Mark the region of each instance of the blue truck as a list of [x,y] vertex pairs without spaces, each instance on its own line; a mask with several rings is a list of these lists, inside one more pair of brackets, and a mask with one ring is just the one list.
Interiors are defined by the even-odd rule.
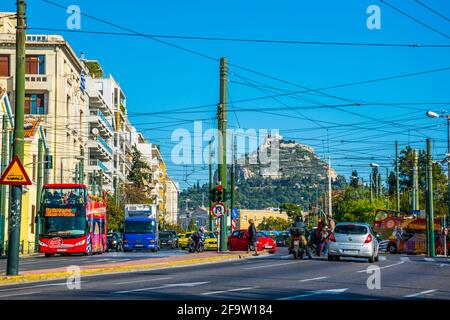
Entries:
[[154,252],[158,251],[160,248],[158,226],[158,220],[157,207],[156,205],[138,204],[129,204],[125,206],[125,215],[123,239],[123,248],[125,253],[134,250],[150,250]]

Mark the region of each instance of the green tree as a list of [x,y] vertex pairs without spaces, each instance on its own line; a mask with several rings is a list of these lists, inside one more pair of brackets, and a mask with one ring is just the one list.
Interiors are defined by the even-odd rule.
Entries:
[[115,230],[123,231],[124,215],[124,210],[123,206],[119,205],[116,204],[115,198],[109,195],[107,197],[107,208],[108,226],[108,230],[111,231],[117,231]]
[[301,212],[301,207],[298,205],[290,203],[284,203],[281,207],[281,211],[285,211],[289,218],[294,219],[297,215],[301,215],[302,211]]
[[350,178],[350,185],[355,189],[357,189],[359,185],[359,181],[358,172],[355,170],[353,170]]
[[275,230],[280,231],[285,230],[289,227],[290,223],[284,219],[279,217],[264,217],[260,224],[257,226],[258,230]]
[[132,160],[131,169],[128,176],[128,180],[133,183],[135,187],[143,189],[145,188],[146,182],[151,180],[152,173],[149,166],[146,162],[142,160],[142,153],[138,150],[136,146],[133,146]]

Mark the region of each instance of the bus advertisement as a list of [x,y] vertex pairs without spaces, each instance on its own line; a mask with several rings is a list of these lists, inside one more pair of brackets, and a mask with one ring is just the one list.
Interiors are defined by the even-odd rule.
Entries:
[[[426,233],[426,219],[413,214],[399,213],[389,210],[377,210],[374,223],[374,229],[382,238],[387,240],[387,252],[392,253],[423,254],[427,254]],[[441,218],[434,218],[435,254],[442,255],[445,253],[444,248],[449,251],[450,246],[449,237],[443,233],[443,225],[448,225],[448,221],[444,224]]]
[[52,256],[56,254],[66,255],[74,253],[81,253],[85,255],[89,255],[95,253],[101,254],[107,250],[107,234],[106,201],[105,196],[101,197],[93,196],[89,195],[87,185],[77,184],[48,184],[43,186],[40,214],[41,225],[39,239],[39,253],[44,253],[46,257]]

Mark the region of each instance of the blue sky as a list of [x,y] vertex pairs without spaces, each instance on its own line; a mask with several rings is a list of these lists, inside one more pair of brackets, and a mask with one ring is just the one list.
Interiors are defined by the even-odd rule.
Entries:
[[[53,0],[66,7],[76,3],[83,13],[106,20],[139,32],[148,34],[336,42],[450,44],[450,40],[404,16],[377,0],[269,1],[265,0],[195,1],[168,0],[159,1]],[[331,154],[336,170],[348,177],[353,169],[358,169],[363,176],[368,176],[370,161],[391,166],[395,139],[404,147],[409,143],[418,148],[425,148],[425,137],[433,137],[436,158],[442,158],[446,147],[446,130],[443,120],[426,118],[423,113],[429,109],[450,111],[449,105],[432,106],[425,103],[450,101],[449,90],[450,70],[431,74],[327,90],[323,92],[350,100],[361,100],[382,103],[426,102],[420,105],[343,107],[339,109],[322,109],[312,108],[316,103],[328,105],[349,103],[312,92],[296,96],[236,103],[229,108],[285,108],[273,112],[281,115],[253,112],[229,112],[229,125],[247,128],[279,128],[282,135],[313,146],[321,156]],[[200,168],[175,166],[170,163],[170,152],[173,146],[170,137],[172,130],[182,127],[191,130],[191,122],[181,123],[154,115],[139,118],[136,113],[168,111],[164,115],[188,120],[214,118],[216,107],[202,108],[199,112],[177,114],[170,110],[218,103],[218,63],[142,37],[121,36],[47,31],[63,34],[77,53],[84,51],[89,59],[98,59],[107,73],[112,73],[126,92],[130,117],[134,125],[143,131],[149,140],[160,145],[169,166],[169,174],[183,186],[207,179],[207,171]],[[309,88],[318,88],[448,67],[450,48],[415,48],[246,43],[169,39],[163,40],[218,58],[225,56],[229,62]],[[230,67],[229,100],[236,100],[265,96],[262,90],[236,82],[252,81],[284,90],[301,91],[298,87]],[[65,29],[67,15],[64,10],[40,0],[28,0],[28,23],[29,27]],[[391,4],[438,30],[450,35],[450,23],[411,0],[386,0]],[[370,30],[366,27],[367,7],[373,4],[381,7],[381,30]],[[124,31],[82,16],[81,31],[97,31],[120,32]],[[422,0],[442,15],[450,16],[450,4],[446,1]],[[2,11],[15,11],[15,1],[8,0],[1,3]],[[28,33],[47,33],[31,29]],[[303,98],[312,99],[314,103],[302,101]],[[298,107],[297,111],[289,110],[292,106]],[[417,129],[426,126],[435,126],[427,129]]]

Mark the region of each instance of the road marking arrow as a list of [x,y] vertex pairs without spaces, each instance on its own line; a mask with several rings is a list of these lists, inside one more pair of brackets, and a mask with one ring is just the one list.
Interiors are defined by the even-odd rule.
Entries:
[[129,290],[119,291],[113,293],[117,294],[121,294],[135,292],[148,291],[152,290],[169,288],[180,287],[193,287],[205,284],[210,283],[209,281],[205,282],[196,282],[186,283],[172,284],[168,284],[160,286],[154,287],[144,288]]
[[311,291],[307,291],[307,293],[299,295],[287,297],[276,299],[279,300],[288,300],[300,298],[313,296],[318,295],[337,295],[343,293],[349,289],[347,288],[343,288],[341,289],[337,289],[321,290]]

